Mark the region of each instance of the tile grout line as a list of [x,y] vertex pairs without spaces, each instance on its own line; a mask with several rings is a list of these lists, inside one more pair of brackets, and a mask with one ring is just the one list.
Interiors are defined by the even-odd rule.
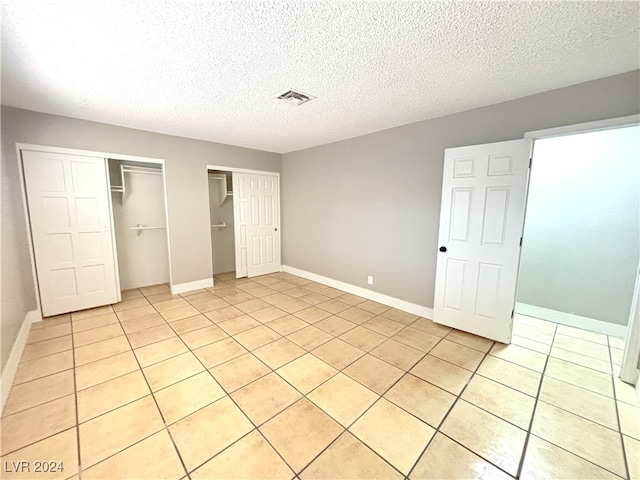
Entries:
[[[125,334],[131,350],[139,369],[149,389],[150,395],[153,400],[157,410],[164,425],[164,429],[168,434],[174,448],[186,475],[186,478],[190,479],[191,478],[181,454],[169,429],[164,416],[155,397],[154,392],[148,380],[144,374],[144,372],[139,360],[135,354],[134,349],[127,335]],[[117,453],[119,453],[144,440],[159,432],[153,432],[152,434],[124,448]],[[156,308],[152,306],[158,313],[160,313]],[[118,316],[120,324],[122,323]]]
[[[535,398],[535,401],[525,439],[517,471],[516,479],[520,477],[523,469],[529,441],[538,405],[540,401],[540,396],[544,382],[546,369],[550,358],[551,358],[551,348],[550,353],[546,356],[544,366],[540,376],[540,380]],[[553,347],[557,333],[557,326],[556,324],[552,339],[551,347]]]
[[[624,435],[622,429],[621,421],[618,403],[617,399],[617,395],[615,383],[615,379],[613,371],[613,366],[612,357],[611,353],[610,348],[608,348],[610,360],[612,367],[611,383],[614,397],[613,397],[618,427],[620,438],[623,461],[625,469],[627,479],[631,478],[629,467],[629,464],[626,452],[626,446],[624,440]],[[609,338],[607,335],[607,344],[609,347]]]

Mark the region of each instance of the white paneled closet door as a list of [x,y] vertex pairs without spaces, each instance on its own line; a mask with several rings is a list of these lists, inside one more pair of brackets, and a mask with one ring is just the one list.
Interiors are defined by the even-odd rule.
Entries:
[[245,183],[247,202],[247,243],[248,249],[247,268],[249,277],[278,272],[280,268],[279,199],[279,184],[277,175],[257,174],[245,174]]
[[104,158],[35,151],[22,151],[23,168],[42,311],[44,317],[119,302],[119,292],[116,268],[116,259],[112,233],[106,163]]

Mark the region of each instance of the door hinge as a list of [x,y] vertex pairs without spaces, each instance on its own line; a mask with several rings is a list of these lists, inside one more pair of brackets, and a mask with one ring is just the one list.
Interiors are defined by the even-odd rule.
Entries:
[[519,245],[522,246],[523,242],[523,237],[521,237],[520,240]]
[[531,168],[532,164],[532,158],[531,156],[529,163],[529,168]]
[[512,320],[514,317],[515,309],[512,309],[511,316]]

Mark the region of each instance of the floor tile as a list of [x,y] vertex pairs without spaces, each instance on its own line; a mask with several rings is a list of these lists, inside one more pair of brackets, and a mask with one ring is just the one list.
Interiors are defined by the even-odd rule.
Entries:
[[132,349],[126,336],[121,336],[74,349],[75,362],[76,366],[82,365],[107,358],[115,355],[131,351]]
[[550,356],[545,372],[545,376],[554,378],[609,397],[613,398],[613,390],[611,376],[580,365],[556,358]]
[[192,305],[186,305],[181,307],[161,312],[162,317],[168,322],[173,322],[182,319],[198,315],[203,313]]
[[623,436],[624,445],[630,477],[633,480],[640,479],[640,441],[631,438],[627,436]]
[[113,410],[133,401],[137,400],[151,393],[142,373],[138,370],[78,392],[77,397],[78,419],[80,423],[84,422],[107,412]]
[[507,345],[496,343],[490,351],[490,354],[502,359],[539,372],[543,371],[547,357],[543,354],[529,350],[525,348],[514,345]]
[[618,401],[617,406],[620,419],[620,425],[622,433],[635,439],[640,441],[640,408]]
[[391,339],[390,339],[385,342],[371,351],[370,354],[379,358],[403,370],[408,370],[412,367],[424,356],[423,352]]
[[194,350],[221,340],[229,338],[228,335],[218,326],[212,325],[207,327],[186,333],[180,335],[180,337],[191,350]]
[[365,352],[338,338],[337,337],[311,351],[314,355],[340,371],[341,370],[365,354]]
[[287,336],[287,338],[308,351],[312,350],[334,338],[329,334],[319,329],[314,326],[310,325]]
[[433,439],[409,476],[412,479],[438,480],[445,479],[474,479],[497,480],[508,480],[512,478],[494,466],[467,449],[438,432]]
[[3,411],[3,415],[10,415],[48,402],[74,393],[74,375],[72,370],[68,370],[13,386],[7,398]]
[[313,306],[327,301],[331,299],[326,296],[316,293],[312,292],[297,298],[301,301]]
[[179,295],[173,295],[169,292],[165,292],[156,294],[152,295],[149,295],[145,297],[149,303],[154,304],[162,302],[173,299],[174,298],[179,298]]
[[374,331],[388,337],[390,337],[397,333],[405,327],[405,325],[393,321],[385,318],[381,316],[372,318],[361,325],[364,327]]
[[440,431],[464,446],[512,475],[516,475],[526,439],[526,432],[489,413],[482,410],[460,399],[445,420]]
[[144,368],[143,372],[153,392],[160,390],[186,378],[192,376],[205,370],[204,366],[193,353],[187,352],[155,364]]
[[187,378],[164,389],[154,393],[155,398],[162,414],[167,425],[171,424],[187,416],[205,406],[225,396],[225,392],[213,378],[209,372],[203,372]]
[[600,334],[576,328],[563,325],[557,325],[557,334],[565,335],[580,339],[585,340],[603,345],[608,345],[607,336]]
[[610,347],[621,349],[625,348],[626,339],[624,338],[620,338],[609,336],[608,339]]
[[487,355],[477,370],[478,374],[531,396],[535,397],[537,394],[541,377],[540,373],[490,355]]
[[223,299],[219,298],[215,298],[204,301],[200,301],[196,302],[189,299],[187,299],[197,310],[203,313],[207,313],[216,310],[229,306],[229,303]]
[[210,371],[213,376],[228,393],[232,392],[262,377],[271,372],[271,369],[251,354],[245,354],[212,368]]
[[352,307],[345,310],[339,312],[335,315],[350,321],[356,324],[363,324],[376,316],[372,313],[357,307]]
[[126,448],[148,436],[161,430],[164,426],[158,410],[151,396],[148,396],[79,425],[79,434],[81,446],[81,460],[83,468],[87,468]]
[[364,351],[369,351],[386,341],[387,337],[361,326],[359,326],[345,333],[340,336],[341,339]]
[[539,328],[531,325],[525,324],[515,321],[513,325],[513,335],[525,338],[542,344],[551,345],[555,335],[555,325],[551,328]]
[[349,304],[353,306],[356,306],[361,304],[366,301],[366,299],[362,297],[353,294],[347,293],[346,294],[336,297],[336,299]]
[[398,309],[392,308],[383,313],[382,316],[394,321],[408,325],[410,324],[419,318],[419,316]]
[[526,325],[534,327],[547,332],[555,333],[557,326],[555,323],[516,313],[514,319],[514,324]]
[[161,313],[166,312],[170,310],[174,310],[178,308],[184,307],[190,305],[185,299],[181,298],[177,298],[154,304],[154,308]]
[[322,309],[335,315],[352,307],[348,303],[342,302],[336,299],[332,299],[325,302],[316,305],[317,307]]
[[409,326],[396,334],[392,339],[410,346],[423,352],[429,352],[437,343],[441,341],[440,337],[422,331]]
[[287,313],[273,306],[267,306],[267,307],[251,312],[250,316],[262,323],[267,323],[272,321],[278,318],[288,315]]
[[325,412],[345,427],[347,427],[352,423],[368,408],[380,397],[378,395],[342,373],[339,373],[333,377],[306,396]]
[[150,315],[157,313],[154,307],[150,305],[146,305],[144,306],[138,307],[122,311],[116,313],[120,321],[125,321],[134,319]]
[[299,472],[342,433],[343,429],[340,425],[306,398],[303,398],[260,427],[261,432],[292,468],[295,472]]
[[261,347],[253,351],[252,353],[268,366],[272,369],[276,369],[305,354],[305,350],[286,338],[281,338],[277,340]]
[[214,325],[210,320],[203,315],[196,315],[198,316],[188,317],[171,323],[171,328],[179,335],[180,335],[197,330]]
[[88,309],[80,311],[74,312],[71,315],[72,322],[75,321],[97,316],[106,314],[113,313],[113,309],[110,305],[106,305],[100,307]]
[[413,328],[421,331],[438,337],[443,338],[453,330],[452,328],[436,323],[429,319],[423,318],[418,318],[413,322],[409,325]]
[[[213,403],[199,410],[169,427],[170,432],[189,472],[193,470],[248,433],[254,428],[252,424],[227,395]],[[215,424],[215,428],[210,427]]]
[[60,337],[53,339],[26,345],[22,354],[21,361],[34,360],[32,359],[41,358],[50,355],[72,349],[72,344],[71,335]]
[[73,340],[75,348],[105,340],[123,335],[125,333],[119,323],[115,323],[108,325],[88,330],[73,334]]
[[626,476],[620,434],[612,430],[544,402],[538,402],[531,431],[535,435],[621,476]]
[[446,340],[466,346],[485,353],[489,351],[493,344],[493,341],[473,334],[458,330],[454,330],[447,335]]
[[455,401],[455,396],[437,387],[410,374],[405,374],[383,397],[435,428],[437,428]]
[[244,292],[236,294],[223,296],[225,297],[222,298],[227,302],[235,306],[254,299],[254,297]]
[[147,345],[153,343],[168,339],[176,335],[169,325],[160,325],[157,326],[127,334],[130,343],[133,348],[139,348]]
[[129,478],[154,480],[159,479],[178,479],[183,477],[186,473],[181,463],[174,446],[167,432],[162,430],[88,469],[83,470],[82,478],[86,480],[100,480],[108,478]]
[[569,336],[557,334],[552,345],[560,348],[589,356],[605,362],[610,362],[610,357],[608,346],[599,344]]
[[[50,479],[65,479],[76,474],[78,470],[77,434],[76,428],[72,428],[14,452],[0,459],[3,465],[2,474],[2,479],[24,479],[40,477]],[[53,469],[46,472],[38,473],[34,471],[37,462],[43,462],[43,460],[50,465],[54,461]],[[28,462],[29,472],[22,472],[13,469],[13,465],[19,465],[19,462]]]
[[637,395],[635,387],[633,385],[623,382],[619,377],[613,376],[614,383],[616,399],[618,400],[637,407],[640,407],[640,400]]
[[73,368],[73,352],[69,350],[41,358],[20,362],[14,378],[13,384],[16,385],[27,382],[60,372]]
[[148,286],[139,288],[139,289],[143,295],[147,296],[170,292],[169,286],[164,284],[159,284],[157,285]]
[[450,392],[457,396],[461,392],[471,376],[472,372],[430,355],[427,355],[409,371],[416,376]]
[[309,353],[308,353],[279,368],[276,372],[302,393],[306,394],[327,380],[338,372],[336,369]]
[[359,304],[358,307],[365,310],[375,314],[379,315],[386,311],[390,309],[391,307],[370,300],[366,300],[366,301]]
[[151,304],[144,296],[140,295],[140,297],[126,300],[124,299],[120,302],[116,304],[112,305],[114,312],[117,312],[139,307]]
[[261,323],[257,320],[248,315],[243,315],[226,321],[218,323],[217,326],[229,335],[235,335],[242,332],[249,330],[261,325]]
[[251,351],[281,338],[281,335],[264,325],[261,325],[257,327],[234,336],[234,339],[241,344],[247,349]]
[[328,333],[334,336],[338,336],[356,327],[358,325],[354,323],[334,315],[327,318],[319,321],[314,324],[315,327],[319,328]]
[[74,395],[69,395],[38,406],[12,415],[4,415],[1,420],[1,451],[2,455],[15,451],[35,442],[51,436],[73,427],[76,423],[76,404]]
[[118,323],[119,319],[115,313],[107,313],[109,314],[102,315],[95,317],[91,317],[83,320],[73,321],[73,332],[76,333],[95,328],[106,326],[112,324]]
[[611,361],[613,365],[618,365],[619,367],[622,363],[623,358],[624,354],[624,350],[611,347],[610,349]]
[[227,307],[211,311],[204,315],[215,323],[219,323],[234,318],[244,315],[244,312],[232,306]]
[[511,343],[518,346],[540,353],[547,355],[549,354],[551,349],[551,345],[539,342],[515,335],[512,335]]
[[132,352],[125,352],[120,354],[87,364],[80,366],[76,368],[76,389],[79,391],[139,369],[135,356]]
[[529,429],[535,403],[535,398],[476,374],[471,380],[461,397],[468,402],[489,412],[525,430]]
[[407,475],[435,432],[434,429],[393,404],[384,399],[380,399],[359,419],[350,427],[349,431],[367,445],[372,448],[402,473]]
[[543,401],[610,428],[618,430],[618,420],[616,414],[615,401],[611,398],[601,395],[550,377],[544,377],[540,394],[539,399]]
[[230,395],[243,411],[256,425],[260,425],[295,402],[302,397],[300,393],[275,373],[271,373],[240,389]]
[[272,330],[273,330],[281,335],[288,335],[292,333],[308,326],[306,322],[294,316],[290,315],[284,316],[264,324]]
[[236,304],[235,303],[235,307],[244,312],[248,314],[255,311],[261,310],[268,307],[269,304],[261,300],[251,297],[251,300],[250,300]]
[[298,311],[308,308],[308,304],[300,300],[296,299],[292,299],[285,302],[277,304],[278,308],[290,314],[293,314]]
[[430,355],[440,358],[460,367],[473,371],[478,367],[484,357],[484,353],[474,349],[443,339],[430,351]]
[[180,338],[176,337],[173,337],[165,340],[136,349],[135,348],[134,353],[141,366],[145,367],[183,353],[187,352],[188,349]]
[[368,388],[381,395],[403,375],[404,371],[371,355],[367,354],[344,369],[343,372],[355,380],[361,383]]
[[612,371],[610,362],[599,360],[590,356],[553,346],[551,350],[550,356],[583,366],[606,374],[611,375]]
[[192,473],[191,478],[195,480],[208,480],[212,478],[259,479],[265,480],[290,479],[294,477],[293,472],[258,431],[254,430],[227,449],[207,462]]
[[211,368],[247,353],[247,350],[244,348],[237,342],[231,338],[227,338],[213,343],[212,343],[193,351],[193,352],[206,368]]
[[313,461],[299,476],[302,480],[336,479],[341,478],[359,480],[372,480],[377,479],[381,480],[394,479],[401,480],[403,476],[369,448],[347,431],[345,432]]
[[324,310],[315,306],[313,306],[294,313],[294,317],[295,316],[311,324],[313,324],[319,321],[332,315],[331,313]]
[[167,322],[164,320],[160,314],[154,314],[126,321],[121,323],[122,328],[126,334],[128,334],[143,330],[160,325],[166,325]]
[[565,450],[532,435],[528,442],[520,479],[559,478],[571,479],[607,479],[614,480],[619,478],[611,473]]
[[43,317],[42,321],[38,321],[32,324],[31,328],[34,329],[42,328],[59,325],[66,324],[71,324],[71,314],[62,314],[58,315],[49,317]]

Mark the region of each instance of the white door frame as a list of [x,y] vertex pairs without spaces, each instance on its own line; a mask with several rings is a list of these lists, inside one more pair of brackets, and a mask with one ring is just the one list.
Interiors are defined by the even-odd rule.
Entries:
[[[278,270],[282,271],[282,262],[281,219],[280,188],[281,184],[280,179],[281,174],[278,172],[263,170],[258,170],[225,166],[223,165],[206,165],[207,171],[214,170],[230,172],[276,176],[278,180],[278,238],[279,250],[278,254],[279,258],[279,263]],[[213,241],[210,232],[210,244]],[[214,278],[213,273],[213,266],[212,269],[212,279]],[[213,281],[215,286],[215,278]],[[235,194],[234,196],[234,203],[235,201]],[[234,217],[234,224],[236,220]]]
[[[165,218],[167,226],[167,242],[169,254],[169,267],[170,283],[173,284],[171,265],[171,257],[167,194],[166,176],[164,159],[126,155],[122,154],[85,150],[21,143],[16,143],[16,149],[21,191],[26,225],[28,230],[28,241],[37,310],[42,314],[39,284],[36,269],[34,248],[28,211],[28,206],[23,168],[22,151],[34,151],[103,158],[109,182],[108,158],[114,159],[158,164],[162,165],[165,211]],[[111,193],[108,197],[111,229],[112,233],[112,245],[115,260],[116,286],[120,301],[120,284],[115,235]]]
[[[640,275],[637,275],[629,322],[627,327],[625,349],[620,374],[621,380],[636,384],[640,373],[638,362],[640,354]],[[534,141],[532,149],[535,153],[535,140],[611,129],[622,128],[627,126],[640,125],[640,114],[609,119],[528,132],[525,133],[524,138],[530,138]],[[637,272],[640,269],[639,263]]]

